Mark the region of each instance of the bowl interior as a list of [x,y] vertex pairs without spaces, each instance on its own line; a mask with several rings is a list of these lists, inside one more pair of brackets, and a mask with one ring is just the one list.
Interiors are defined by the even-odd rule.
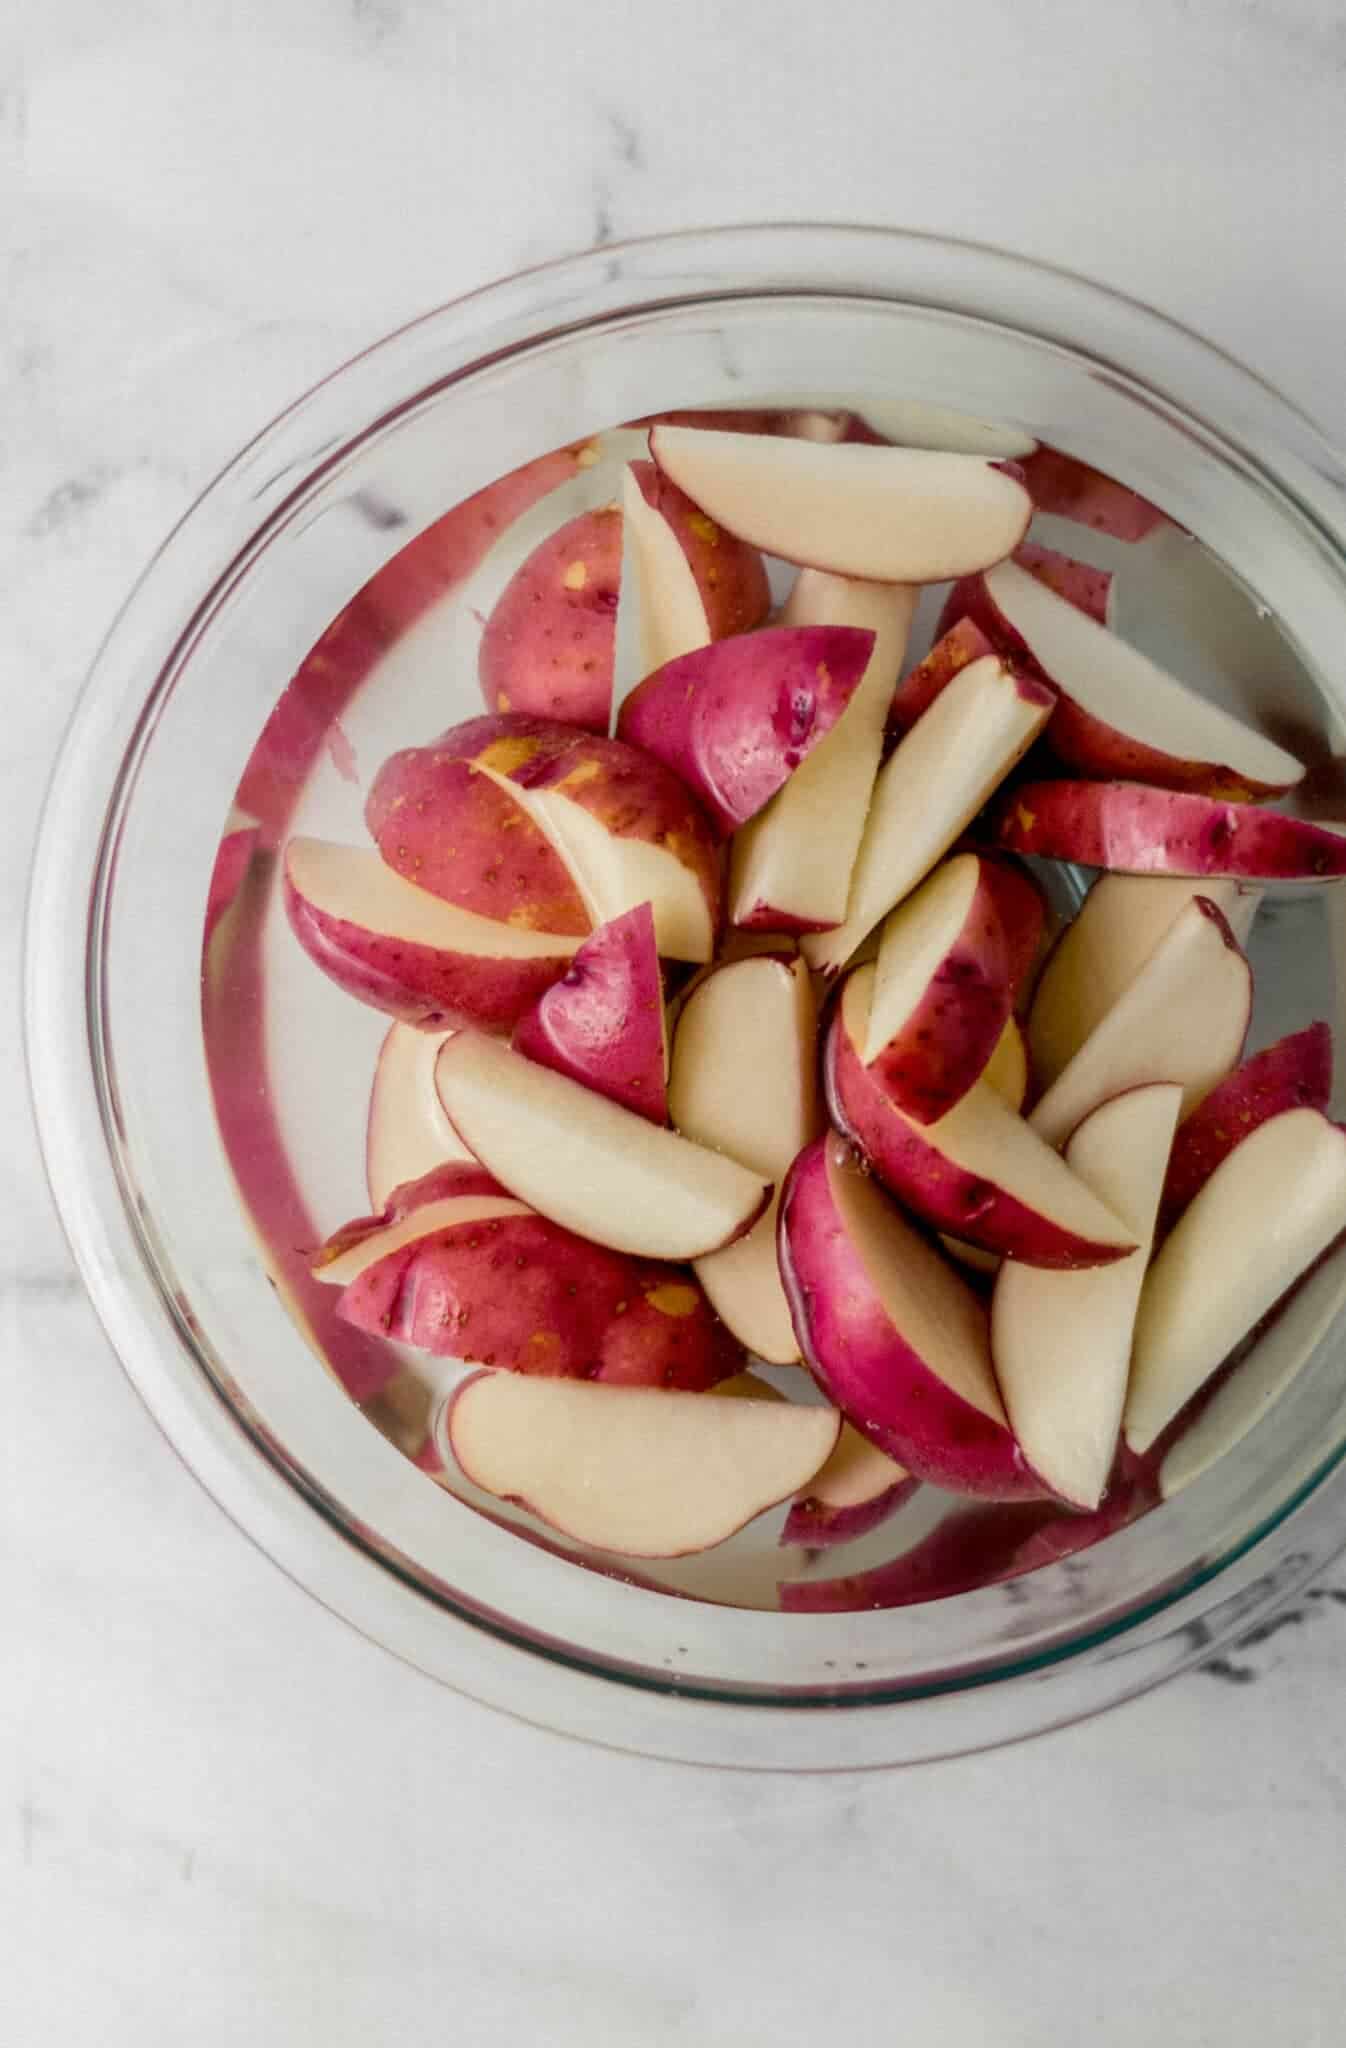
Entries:
[[[778,1547],[779,1513],[704,1558],[615,1577],[511,1531],[524,1518],[408,1463],[439,1385],[410,1354],[362,1412],[345,1391],[374,1385],[290,1304],[239,1200],[278,1150],[289,1188],[266,1233],[309,1243],[366,1206],[362,1154],[369,1081],[385,1022],[328,987],[291,943],[278,907],[273,851],[290,829],[361,842],[363,793],[383,756],[476,712],[479,621],[527,549],[572,509],[607,502],[641,438],[612,425],[666,408],[790,402],[879,410],[895,400],[969,414],[1080,454],[1153,498],[1175,522],[1132,548],[1050,520],[1034,536],[1117,570],[1121,630],[1310,758],[1309,807],[1334,809],[1346,568],[1331,495],[1265,428],[1288,423],[1249,378],[1238,390],[1267,417],[1201,416],[1197,371],[1231,368],[1133,307],[1114,318],[1167,338],[1168,388],[1106,361],[1108,298],[1039,273],[1040,306],[1007,298],[1003,278],[976,273],[944,304],[905,272],[895,237],[835,266],[821,280],[731,249],[678,264],[625,253],[612,277],[594,260],[432,317],[372,353],[266,434],[193,515],[189,544],[167,550],[113,637],[58,782],[47,840],[78,804],[81,826],[38,875],[30,1026],[43,1135],[74,1240],[128,1363],[154,1404],[182,1403],[177,1440],[206,1430],[237,1514],[285,1524],[310,1584],[410,1656],[522,1711],[538,1668],[601,1675],[654,1695],[740,1706],[885,1706],[964,1696],[994,1678],[1032,1689],[1025,1704],[991,1712],[976,1736],[927,1723],[876,1739],[873,1761],[1007,1735],[1129,1690],[1184,1653],[1174,1633],[1221,1596],[1243,1612],[1238,1562],[1323,1481],[1346,1447],[1346,1388],[1340,1366],[1346,1264],[1326,1263],[1268,1341],[1267,1384],[1293,1383],[1238,1448],[1119,1535],[1025,1578],[926,1606],[832,1616],[780,1615],[777,1582],[878,1565],[959,1506],[927,1489],[883,1529],[819,1561]],[[209,966],[206,1012],[232,1016],[231,1073],[255,1091],[253,1123],[221,1142],[201,1028],[200,938],[207,887],[226,810],[285,685],[343,605],[411,539],[506,471],[579,441],[593,454],[556,492],[521,513],[345,692],[291,691],[286,710],[302,741],[266,799],[260,853]],[[1342,1007],[1343,891],[1272,890],[1251,945],[1259,998],[1251,1046]],[[812,1735],[798,1760],[865,1762],[863,1743]],[[88,949],[43,931],[72,900],[88,904]],[[473,1677],[467,1639],[506,1646],[508,1679]],[[87,1019],[88,1098],[56,1104],[68,1076]],[[1051,1675],[1102,1659],[1113,1668],[1066,1696]],[[639,1734],[639,1745],[708,1755],[699,1739]],[[540,1715],[624,1741],[620,1732],[543,1703]],[[1285,1548],[1261,1562],[1279,1584]],[[104,1147],[109,1177],[83,1170]]]

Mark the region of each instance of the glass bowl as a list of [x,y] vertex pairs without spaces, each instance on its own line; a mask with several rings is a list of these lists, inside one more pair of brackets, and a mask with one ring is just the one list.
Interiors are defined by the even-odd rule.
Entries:
[[[899,398],[1012,424],[1107,469],[1171,515],[1172,546],[1239,599],[1234,698],[1313,757],[1308,802],[1331,814],[1346,683],[1346,469],[1306,418],[1248,371],[1184,329],[1072,275],[982,247],[876,229],[777,225],[668,236],[548,265],[430,314],[361,355],[282,415],[213,483],[158,553],[109,634],[70,728],[45,814],[30,903],[26,1023],[33,1090],[50,1177],[84,1279],[129,1376],[188,1465],[244,1530],[311,1592],[387,1648],[466,1693],[562,1732],[670,1758],[755,1768],[862,1769],[1005,1743],[1103,1708],[1181,1670],[1297,1586],[1346,1543],[1346,1410],[1340,1261],[1321,1268],[1280,1332],[1302,1370],[1238,1448],[1130,1527],[1030,1576],[925,1605],[838,1615],[791,1614],[683,1597],[586,1569],[476,1512],[412,1467],[321,1366],[266,1276],[212,1114],[201,1026],[201,921],[223,820],[259,730],[300,660],[347,601],[408,540],[493,479],[549,451],[658,410],[793,401],[859,407]],[[1340,892],[1274,891],[1255,943],[1266,1029],[1343,1010]],[[269,1059],[294,1071],[322,1058],[321,1027],[290,1010],[269,1019]],[[335,747],[295,797],[305,817],[359,815]],[[479,708],[472,662],[453,659],[450,633],[431,731]],[[334,1096],[334,1126],[358,1112]]]

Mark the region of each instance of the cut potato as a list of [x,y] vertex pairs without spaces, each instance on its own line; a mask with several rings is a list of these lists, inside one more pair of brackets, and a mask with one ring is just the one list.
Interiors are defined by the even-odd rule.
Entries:
[[380,1050],[371,1094],[366,1137],[366,1181],[372,1211],[381,1212],[395,1189],[420,1177],[442,1164],[471,1158],[445,1115],[434,1084],[434,1068],[439,1048],[450,1034],[429,1032],[396,1022],[391,1025]]
[[1166,875],[1258,881],[1332,881],[1346,876],[1346,837],[1324,826],[1262,807],[1124,781],[1063,780],[1024,783],[1001,801],[992,822],[1000,844],[1015,852],[1137,875]]

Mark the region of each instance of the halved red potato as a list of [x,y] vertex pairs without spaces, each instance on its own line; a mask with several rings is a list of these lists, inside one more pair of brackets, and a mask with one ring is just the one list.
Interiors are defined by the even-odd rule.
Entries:
[[1063,780],[1026,782],[1005,796],[992,818],[998,843],[1013,851],[1131,874],[1266,880],[1323,881],[1346,877],[1346,836],[1292,816],[1260,807],[1126,781]]
[[875,634],[847,626],[773,627],[716,642],[675,659],[645,678],[621,706],[617,736],[663,762],[692,790],[725,837],[759,813],[837,723],[864,675],[875,645]]
[[650,453],[661,471],[731,532],[776,556],[851,577],[906,583],[928,582],[965,574],[1003,558],[1023,539],[1033,509],[1027,491],[1001,467],[977,456],[856,443],[832,445],[795,438],[771,438],[657,425],[650,433]]
[[863,1060],[874,969],[858,968],[845,982],[828,1031],[824,1056],[824,1084],[832,1120],[855,1143],[884,1183],[931,1226],[988,1250],[1048,1266],[1090,1266],[1122,1257],[1135,1248],[1135,1239],[1060,1158],[983,1080],[935,1124],[920,1126],[897,1110]]
[[1181,682],[1013,560],[956,585],[945,611],[949,619],[969,618],[1005,657],[1027,665],[1059,694],[1060,699],[1048,743],[1065,766],[1085,775],[1127,778],[1177,790],[1237,800],[1281,794],[1303,778],[1302,762]]
[[1333,1058],[1331,1032],[1326,1022],[1318,1022],[1287,1036],[1248,1059],[1218,1084],[1180,1124],[1172,1149],[1160,1207],[1158,1234],[1165,1235],[1234,1147],[1269,1119],[1295,1107],[1327,1111],[1332,1093]]
[[569,1077],[658,1124],[667,1123],[666,1048],[662,979],[652,909],[647,903],[600,927],[580,945],[568,969],[518,1022],[512,1035],[513,1048],[529,1059]]
[[514,927],[467,912],[398,877],[374,851],[297,836],[286,843],[283,898],[291,929],[312,960],[344,991],[411,1024],[448,1027],[472,1026],[507,1033],[542,992],[566,970],[577,942],[570,936]]
[[782,1276],[804,1358],[822,1390],[868,1439],[919,1479],[996,1499],[1042,1492],[1013,1438],[995,1385],[984,1304],[876,1186],[845,1142],[833,1132],[801,1152],[787,1179],[780,1208],[779,1251]]
[[478,676],[488,710],[562,720],[603,734],[608,731],[612,693],[617,608],[621,581],[623,535],[620,509],[610,506],[581,512],[543,540],[512,575],[486,622],[479,652]]

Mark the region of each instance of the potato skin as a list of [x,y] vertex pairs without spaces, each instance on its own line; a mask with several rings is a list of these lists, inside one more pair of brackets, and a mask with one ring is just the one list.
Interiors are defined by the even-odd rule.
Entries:
[[514,1028],[512,1043],[516,1051],[603,1094],[657,1124],[668,1123],[662,979],[651,907],[648,902],[598,928],[577,952],[565,974],[550,987]]
[[486,623],[479,654],[478,678],[488,710],[557,719],[605,735],[609,726],[622,555],[622,518],[616,506],[579,513],[538,545],[510,579]]
[[997,843],[1010,850],[1127,873],[1239,879],[1335,879],[1346,875],[1346,838],[1298,818],[1253,805],[1133,782],[1066,780],[1024,783],[1004,796],[991,815]]
[[765,621],[772,601],[764,561],[759,550],[723,529],[649,460],[642,459],[631,463],[632,472],[646,502],[666,519],[691,568],[705,613],[709,637],[712,642],[753,629]]

